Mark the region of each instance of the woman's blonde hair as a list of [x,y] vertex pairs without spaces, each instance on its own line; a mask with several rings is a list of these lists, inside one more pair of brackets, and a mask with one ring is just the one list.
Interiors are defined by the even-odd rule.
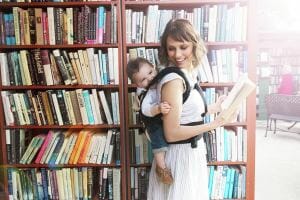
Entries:
[[193,46],[193,59],[192,63],[194,67],[198,66],[201,62],[202,56],[206,53],[206,49],[203,41],[198,34],[191,23],[188,20],[184,19],[171,19],[167,24],[163,33],[161,37],[161,42],[159,55],[160,63],[164,65],[169,65],[168,55],[167,50],[167,38],[170,37],[175,40],[180,41],[185,41],[192,42]]

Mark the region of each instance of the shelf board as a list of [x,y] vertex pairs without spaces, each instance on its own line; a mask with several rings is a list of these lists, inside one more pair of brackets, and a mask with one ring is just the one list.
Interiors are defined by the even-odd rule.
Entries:
[[120,165],[112,164],[93,164],[87,163],[89,164],[60,164],[56,165],[46,164],[14,164],[2,165],[2,167],[7,168],[59,168],[72,167],[70,168],[79,167],[120,167]]
[[44,90],[63,89],[119,89],[119,85],[112,84],[110,85],[51,85],[49,86],[45,85],[41,85],[23,86],[0,86],[0,90]]
[[153,1],[125,1],[125,6],[130,7],[139,8],[146,7],[149,5],[158,5],[163,8],[180,8],[185,7],[185,9],[190,8],[192,8],[196,6],[211,4],[222,4],[239,3],[237,2],[244,3],[248,3],[248,0],[200,0],[202,1],[194,0],[177,0],[157,1],[151,0]]
[[116,48],[119,46],[116,44],[71,44],[53,45],[36,45],[32,44],[34,45],[0,45],[0,49],[4,50],[8,50],[25,49],[72,49],[89,48]]
[[230,166],[235,165],[245,165],[248,163],[241,161],[237,161],[233,162],[229,161],[219,161],[215,162],[210,162],[206,165],[211,166],[226,165],[232,165]]
[[[247,126],[247,123],[245,122],[232,122],[234,123],[230,123],[223,126],[228,127],[242,126],[245,127]],[[137,124],[133,125],[135,124],[130,124],[129,127],[129,129],[133,129],[137,128],[137,129],[145,127],[141,124]]]
[[117,4],[117,0],[116,2],[106,1],[101,1],[97,0],[99,1],[93,1],[75,2],[29,2],[31,3],[25,2],[2,2],[0,3],[0,7],[5,8],[19,7],[24,8],[35,7],[39,8],[40,7],[81,7],[87,5],[91,7],[95,7],[100,5],[105,6],[110,6],[112,3]]
[[[228,83],[200,83],[200,86],[204,88],[216,87],[217,88],[229,87],[233,87],[235,83],[231,82],[226,82]],[[128,89],[136,89],[136,85],[134,84],[129,84],[128,87]]]
[[[219,47],[220,48],[225,46],[226,47],[230,47],[247,46],[247,42],[233,42],[230,41],[226,42],[205,42],[205,45],[211,47],[215,47],[215,48]],[[143,47],[150,48],[150,47],[154,48],[158,48],[160,45],[160,43],[127,43],[126,46],[128,48],[132,48]]]
[[151,167],[152,163],[145,163],[143,164],[130,164],[130,167]]
[[34,125],[18,125],[4,126],[4,129],[83,129],[87,128],[92,129],[105,129],[118,128],[121,126],[119,125],[113,125],[105,124],[102,124],[98,125],[40,125],[42,126]]
[[[210,162],[206,165],[210,166],[227,165],[246,165],[246,162],[240,161],[233,162],[229,161],[220,161],[216,162]],[[130,164],[130,167],[151,167],[152,164],[150,163],[147,163],[143,164]]]

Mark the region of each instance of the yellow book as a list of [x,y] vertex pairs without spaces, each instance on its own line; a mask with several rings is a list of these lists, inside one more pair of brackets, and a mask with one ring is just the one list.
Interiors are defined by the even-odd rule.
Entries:
[[76,142],[74,146],[68,162],[69,164],[73,164],[76,153],[76,150],[77,152],[79,146],[84,133],[83,131],[80,131],[77,138]]
[[80,154],[78,161],[78,163],[85,163],[85,160],[89,149],[91,144],[91,140],[93,135],[93,132],[89,131],[88,130],[86,138],[84,142],[83,148]]
[[83,130],[79,133],[81,134],[82,131],[82,135],[79,141],[79,143],[77,147],[77,150],[75,145],[74,151],[75,150],[76,150],[75,153],[74,158],[72,164],[76,164],[78,161],[79,157],[84,145],[87,135],[88,131],[87,130]]

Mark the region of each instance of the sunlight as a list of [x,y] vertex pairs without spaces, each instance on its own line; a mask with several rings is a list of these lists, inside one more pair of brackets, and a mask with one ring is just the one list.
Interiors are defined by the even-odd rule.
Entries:
[[300,31],[300,17],[299,13],[300,1],[296,0],[262,0],[258,2],[259,18],[259,26],[261,30],[269,30],[283,32]]

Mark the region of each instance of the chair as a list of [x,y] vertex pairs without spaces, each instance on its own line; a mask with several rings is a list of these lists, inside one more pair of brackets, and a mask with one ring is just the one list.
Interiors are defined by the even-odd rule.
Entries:
[[270,94],[266,96],[265,100],[267,113],[267,125],[265,135],[266,138],[269,130],[272,130],[272,121],[274,121],[274,135],[276,132],[277,127],[276,125],[276,121],[279,120],[289,121],[294,122],[291,126],[288,127],[288,130],[292,128],[297,122],[300,122],[300,96],[298,95],[291,95],[277,94],[273,93],[275,94]]

